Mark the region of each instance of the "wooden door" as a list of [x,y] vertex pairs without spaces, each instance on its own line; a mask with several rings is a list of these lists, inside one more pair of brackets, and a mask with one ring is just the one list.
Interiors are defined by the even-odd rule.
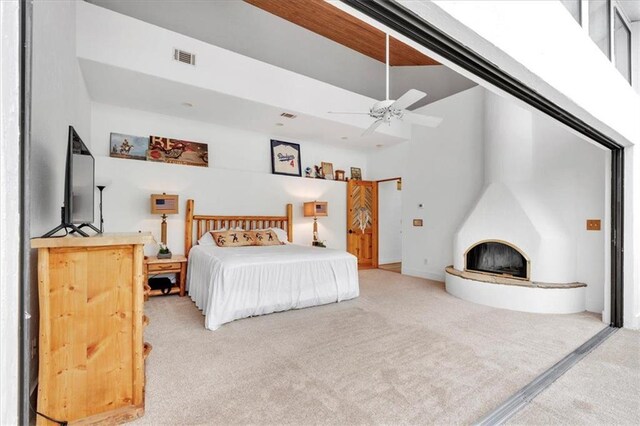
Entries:
[[378,192],[377,182],[368,181],[350,180],[347,187],[347,250],[358,258],[358,262],[359,268],[378,268]]

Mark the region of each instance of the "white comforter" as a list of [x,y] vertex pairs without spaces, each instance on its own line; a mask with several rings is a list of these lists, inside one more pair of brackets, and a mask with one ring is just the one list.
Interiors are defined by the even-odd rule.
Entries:
[[187,284],[189,295],[206,317],[205,326],[212,331],[225,323],[242,318],[336,302],[358,297],[359,293],[357,258],[347,252],[329,249],[288,244],[279,246],[219,247],[214,245],[196,246],[189,253]]

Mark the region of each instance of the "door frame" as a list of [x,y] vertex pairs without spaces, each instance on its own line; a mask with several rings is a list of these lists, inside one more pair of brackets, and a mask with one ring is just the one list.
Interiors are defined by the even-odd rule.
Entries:
[[610,327],[623,327],[624,250],[624,146],[513,77],[474,51],[396,2],[385,0],[339,0],[351,7],[436,53],[447,60],[538,110],[546,114],[611,151],[611,196],[610,201],[611,221],[610,248],[611,252]]
[[[376,180],[375,183],[376,183],[378,196],[377,197],[377,202],[378,216],[377,224],[379,227],[379,183],[385,182],[398,181],[401,189],[402,181],[402,177],[394,177],[392,178],[388,178]],[[376,234],[376,258],[379,259],[379,228]],[[379,263],[378,261],[378,266],[375,267],[379,267]]]

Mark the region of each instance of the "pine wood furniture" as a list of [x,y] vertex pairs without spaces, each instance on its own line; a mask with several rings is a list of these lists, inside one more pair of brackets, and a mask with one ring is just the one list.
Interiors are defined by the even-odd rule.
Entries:
[[[150,233],[132,233],[128,234],[103,234],[92,237],[37,238],[31,241],[31,246],[38,250],[38,277],[40,313],[38,411],[57,420],[67,421],[71,424],[115,424],[141,417],[144,412],[144,359],[151,349],[151,345],[143,343],[143,329],[149,320],[143,315],[143,245],[154,241]],[[37,425],[56,425],[39,415]]]
[[246,230],[273,228],[279,228],[287,231],[287,237],[289,242],[293,242],[293,208],[292,204],[286,204],[286,216],[228,216],[194,215],[194,206],[195,203],[193,199],[188,199],[186,209],[185,232],[185,256],[188,256],[190,250],[205,233],[222,229],[228,229],[240,227]]
[[[179,293],[180,297],[185,296],[185,288],[186,276],[187,260],[185,256],[181,255],[172,255],[172,258],[168,259],[159,259],[154,256],[145,257],[145,266],[144,271],[145,275],[144,280],[144,284],[148,283],[148,277],[158,274],[171,273],[176,273],[176,278],[179,284],[178,287],[173,287],[169,294]],[[162,295],[161,290],[148,290],[149,296],[155,296]]]

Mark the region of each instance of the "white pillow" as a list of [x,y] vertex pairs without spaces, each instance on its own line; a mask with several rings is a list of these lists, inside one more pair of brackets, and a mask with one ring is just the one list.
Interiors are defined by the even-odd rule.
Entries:
[[[215,242],[210,232],[206,232],[198,241],[198,245],[215,245]],[[221,231],[225,230],[227,229],[223,229]]]

